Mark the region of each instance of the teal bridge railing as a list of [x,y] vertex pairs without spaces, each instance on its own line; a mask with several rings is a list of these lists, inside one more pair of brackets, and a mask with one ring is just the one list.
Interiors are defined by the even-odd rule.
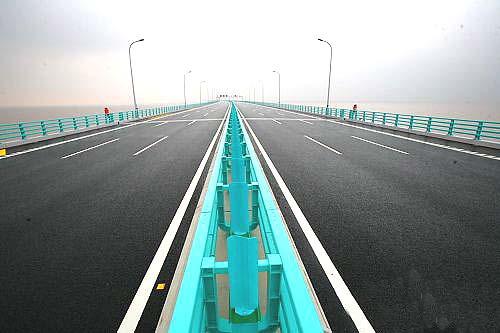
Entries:
[[477,140],[500,140],[500,122],[461,119],[426,116],[380,112],[334,108],[328,108],[315,106],[288,104],[268,103],[246,101],[244,102],[294,111],[310,113],[322,116],[339,118],[345,120],[352,120],[381,125],[390,126],[431,133],[441,134],[447,136],[462,136],[466,138]]
[[69,132],[77,131],[78,130],[129,121],[155,116],[161,115],[172,112],[184,110],[209,104],[214,102],[205,102],[207,103],[183,105],[176,105],[119,112],[106,114],[97,114],[35,121],[6,124],[0,124],[0,147],[6,143]]
[[[236,106],[231,102],[231,109],[223,130],[204,200],[169,327],[169,332],[273,332],[279,328],[282,332],[319,332],[330,331],[322,323],[287,231],[249,137],[240,120]],[[221,282],[224,277],[228,280],[228,287]]]

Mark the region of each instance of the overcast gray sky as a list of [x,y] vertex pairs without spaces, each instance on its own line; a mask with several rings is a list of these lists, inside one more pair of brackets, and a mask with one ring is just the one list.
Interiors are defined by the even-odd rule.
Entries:
[[320,37],[330,41],[334,46],[332,97],[338,101],[429,101],[433,102],[500,101],[500,0],[396,0],[314,1],[123,1],[3,0],[0,9],[0,105],[131,104],[131,94],[128,58],[128,44],[135,39],[146,38],[145,42],[133,46],[133,60],[137,97],[140,104],[182,102],[183,72],[192,70],[187,83],[189,102],[198,101],[200,79],[208,81],[209,89],[247,95],[255,87],[260,98],[260,80],[264,82],[266,99],[275,99],[277,94],[275,68],[281,72],[283,101],[316,101],[325,99],[328,74],[329,48],[316,40]]

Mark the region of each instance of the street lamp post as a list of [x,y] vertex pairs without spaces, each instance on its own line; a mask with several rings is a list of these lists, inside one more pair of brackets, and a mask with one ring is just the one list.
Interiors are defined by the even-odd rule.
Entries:
[[330,64],[329,71],[328,86],[327,99],[326,108],[326,112],[328,112],[329,105],[330,91],[331,72],[332,68],[332,59],[333,51],[332,46],[328,41],[318,38],[319,41],[323,42],[328,44],[330,48]]
[[131,48],[133,44],[144,41],[144,39],[138,39],[140,40],[133,41],[129,46],[129,58],[130,70],[132,86],[133,95],[135,110],[137,111],[138,109],[136,101],[135,90],[134,83],[132,66],[131,55]]
[[279,100],[278,98],[279,102],[279,107],[281,106],[280,97],[280,75],[279,71],[275,70],[273,70],[273,72],[278,74],[278,94]]
[[184,108],[188,107],[187,106],[186,95],[186,75],[192,72],[191,71],[190,69],[189,71],[184,74]]
[[199,93],[200,95],[200,103],[199,101],[200,105],[202,101],[202,91],[201,87],[202,89],[202,84],[207,82],[205,81],[200,81]]

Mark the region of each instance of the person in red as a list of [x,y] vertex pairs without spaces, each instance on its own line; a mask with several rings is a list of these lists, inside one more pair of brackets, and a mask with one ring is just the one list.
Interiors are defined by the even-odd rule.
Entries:
[[104,110],[106,121],[107,123],[109,119],[110,110],[109,112],[109,110],[106,106],[104,109]]

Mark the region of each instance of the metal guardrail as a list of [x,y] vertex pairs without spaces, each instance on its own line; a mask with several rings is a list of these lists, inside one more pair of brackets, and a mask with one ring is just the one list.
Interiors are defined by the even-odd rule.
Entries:
[[323,116],[340,118],[346,120],[353,120],[376,124],[426,132],[427,133],[435,133],[450,136],[463,137],[476,140],[483,140],[487,139],[500,140],[500,122],[496,122],[477,120],[472,120],[426,116],[380,112],[365,111],[361,110],[356,111],[348,109],[330,108],[303,105],[268,103],[245,101],[247,103],[273,107],[302,112],[315,114]]
[[88,128],[128,121],[160,115],[167,113],[201,106],[209,104],[214,102],[207,102],[199,104],[180,105],[167,106],[130,111],[126,111],[114,113],[108,113],[110,115],[98,114],[36,121],[5,124],[0,124],[0,145],[13,142],[40,137],[75,131]]
[[[324,332],[328,328],[323,328],[277,206],[249,137],[240,120],[236,107],[232,102],[229,118],[224,127],[204,200],[169,327],[169,332],[269,332],[279,328],[283,332]],[[229,280],[229,300],[221,298],[219,281],[224,274]],[[266,274],[265,285],[261,285],[258,278],[259,274]],[[265,313],[261,310],[259,299],[264,294],[261,301],[265,304]],[[225,318],[219,311],[224,306],[228,314]],[[259,237],[264,253],[259,255]]]

